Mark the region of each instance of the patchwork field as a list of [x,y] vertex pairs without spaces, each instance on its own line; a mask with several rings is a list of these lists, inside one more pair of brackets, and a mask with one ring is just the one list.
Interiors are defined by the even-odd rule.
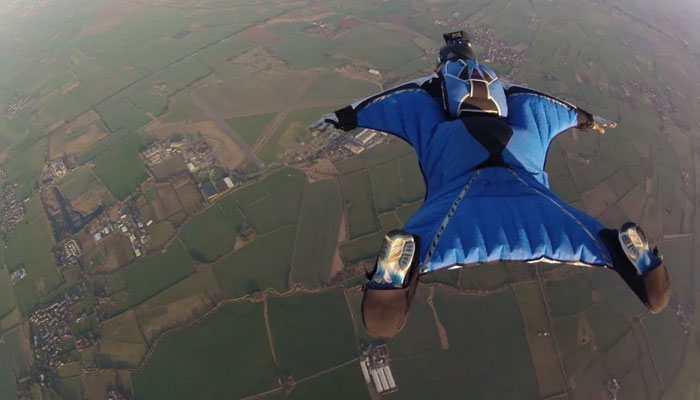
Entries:
[[169,328],[174,327],[189,321],[199,314],[213,308],[217,300],[223,298],[225,294],[222,290],[212,268],[198,270],[198,271],[143,303],[136,308],[136,313],[145,338],[150,344],[162,332]]
[[179,241],[174,241],[164,252],[150,255],[129,266],[124,273],[124,279],[129,295],[129,305],[133,307],[141,303],[189,275],[195,271],[185,248]]
[[[415,153],[409,144],[391,137],[353,157],[338,159],[345,142],[359,131],[312,133],[306,127],[322,115],[370,95],[433,72],[442,32],[463,27],[470,34],[476,54],[504,79],[553,94],[620,124],[604,135],[570,129],[557,136],[548,150],[546,169],[553,192],[613,228],[630,219],[640,223],[665,256],[673,286],[672,308],[653,316],[612,270],[518,263],[482,265],[424,275],[405,329],[388,343],[398,390],[386,398],[563,399],[607,399],[609,380],[617,379],[620,399],[692,399],[700,393],[700,363],[696,260],[696,198],[700,166],[696,148],[700,118],[697,96],[698,5],[689,0],[666,3],[482,0],[455,2],[417,0],[373,2],[353,0],[313,4],[286,0],[247,2],[132,2],[75,0],[70,2],[8,2],[0,11],[0,55],[0,163],[6,195],[13,184],[25,214],[0,248],[0,399],[107,399],[107,391],[117,386],[128,398],[217,399],[251,398],[283,399],[370,398],[357,363],[362,345],[374,341],[363,328],[360,313],[362,268],[376,258],[384,232],[403,226],[422,204],[426,191]],[[55,183],[76,210],[87,215],[102,203],[112,222],[127,212],[146,227],[150,244],[137,259],[126,235],[118,231],[96,243],[91,235],[107,223],[105,219],[73,236],[83,252],[79,267],[56,267],[56,249],[39,193],[53,185],[39,176],[47,162],[64,161],[70,172]],[[29,349],[35,332],[26,319],[39,306],[48,306],[65,293],[78,295],[59,354],[42,358],[41,349]],[[185,164],[192,152],[147,169],[139,154],[155,139],[203,137],[215,151],[216,164],[191,175]],[[229,175],[237,186],[221,198],[205,200],[198,186],[210,173]],[[61,364],[46,387],[25,378],[48,372],[47,360]],[[9,273],[25,267],[28,276],[13,284]]]
[[291,280],[308,288],[320,286],[330,281],[333,257],[336,250],[339,231],[343,208],[340,185],[337,179],[329,179],[307,184],[304,196],[304,202],[301,214],[293,260]]
[[268,289],[272,289],[281,293],[287,291],[297,228],[293,225],[278,229],[259,238],[216,262],[214,266],[218,279],[232,298],[236,298]]
[[[134,395],[145,398],[163,398],[180,399],[203,398],[239,398],[270,390],[279,384],[267,337],[264,318],[264,307],[262,303],[244,303],[226,304],[215,313],[193,327],[167,335],[158,345],[142,371],[133,375]],[[175,369],[170,368],[175,362],[181,366]],[[247,329],[238,329],[243,325]]]
[[[283,297],[272,296],[268,297],[268,315],[272,339],[274,343],[278,367],[281,373],[291,376],[298,380],[328,368],[333,367],[357,357],[357,348],[355,343],[353,325],[347,303],[342,288],[314,294],[295,294]],[[314,348],[314,352],[308,352],[309,346]]]
[[180,236],[187,247],[193,259],[199,262],[211,262],[216,260],[233,250],[236,239],[242,225],[243,219],[239,213],[227,214],[216,204],[190,220],[185,226]]
[[138,154],[139,148],[139,138],[134,135],[130,135],[113,146],[107,151],[98,155],[95,160],[96,164],[94,169],[101,180],[114,196],[118,199],[123,199],[136,190],[146,177],[145,167]]
[[28,276],[15,284],[15,291],[17,302],[24,315],[28,314],[30,310],[36,306],[46,294],[59,287],[63,282],[63,277],[55,266],[51,250],[53,239],[50,233],[48,223],[43,216],[37,216],[31,220],[24,220],[16,226],[14,231],[10,237],[5,252],[5,262],[11,272],[23,266],[26,270]]

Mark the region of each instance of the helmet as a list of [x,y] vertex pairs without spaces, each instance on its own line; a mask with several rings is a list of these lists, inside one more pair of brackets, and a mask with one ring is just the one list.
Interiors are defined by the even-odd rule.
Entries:
[[470,44],[462,41],[463,42],[453,43],[447,44],[440,49],[438,60],[438,64],[444,62],[451,60],[464,59],[469,59],[474,60],[475,56]]
[[472,50],[468,34],[462,30],[442,34],[446,45],[440,49],[438,60],[438,64],[448,61],[460,59],[466,60],[467,59],[475,60],[474,52]]
[[502,83],[491,69],[484,65],[479,64],[471,59],[459,58],[454,58],[442,62],[439,73],[444,79],[443,94],[444,103],[451,117],[458,118],[469,114],[484,115],[492,115],[498,117],[507,117],[507,107],[506,98]]

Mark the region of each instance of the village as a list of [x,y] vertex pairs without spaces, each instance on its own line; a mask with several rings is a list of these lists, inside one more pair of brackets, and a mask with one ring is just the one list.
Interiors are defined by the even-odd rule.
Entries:
[[634,90],[644,98],[651,103],[657,113],[664,118],[668,118],[677,112],[677,108],[672,103],[668,96],[651,87],[646,83],[633,80],[629,80],[625,83],[619,84],[619,88],[623,93],[625,97],[632,97],[632,90]]
[[87,348],[92,345],[93,340],[86,337],[76,338],[72,328],[73,324],[77,324],[86,318],[85,314],[75,317],[74,307],[81,299],[81,292],[85,289],[84,285],[78,285],[78,287],[71,290],[50,304],[36,309],[29,318],[32,334],[30,340],[37,363],[52,372],[53,372],[64,363],[59,357],[74,348],[79,349]]
[[[3,188],[4,192],[3,201],[3,214],[1,230],[2,228],[2,238],[3,244],[6,244],[9,236],[13,230],[15,225],[24,218],[24,207],[22,202],[17,200],[16,193],[17,183],[13,184],[5,184]],[[1,178],[0,180],[4,182],[4,171],[0,170]]]
[[200,138],[196,140],[186,137],[181,139],[162,139],[157,141],[152,144],[145,150],[141,154],[147,166],[153,168],[171,159],[171,157],[178,155],[181,156],[186,164],[187,170],[192,173],[203,168],[217,164],[218,160],[215,153],[210,145],[205,140]]

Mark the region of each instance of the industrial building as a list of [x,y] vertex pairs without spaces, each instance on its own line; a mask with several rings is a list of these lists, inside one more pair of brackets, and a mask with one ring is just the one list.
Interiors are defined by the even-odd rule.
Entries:
[[360,366],[366,383],[370,389],[375,391],[380,394],[396,392],[398,389],[389,364],[390,360],[386,344],[380,345],[370,345],[363,354],[360,361]]

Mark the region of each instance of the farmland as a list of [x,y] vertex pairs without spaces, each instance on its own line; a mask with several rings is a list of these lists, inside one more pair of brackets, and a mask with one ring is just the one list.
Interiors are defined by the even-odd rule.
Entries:
[[294,238],[296,234],[296,226],[288,226],[267,234],[216,262],[214,266],[217,275],[222,285],[228,292],[231,297],[239,297],[268,289],[273,289],[279,292],[286,292],[291,267]]
[[276,115],[276,113],[265,113],[256,115],[239,117],[226,121],[234,131],[238,132],[249,146],[253,146],[257,140],[259,136]]
[[330,282],[331,261],[337,244],[338,234],[343,208],[341,193],[338,181],[334,179],[315,182],[307,185],[297,239],[294,259],[292,265],[293,270],[292,280],[306,287],[315,287]]
[[[525,83],[620,123],[604,135],[570,129],[558,135],[549,148],[546,166],[551,189],[565,201],[596,216],[611,229],[631,219],[643,226],[668,265],[673,287],[672,307],[652,316],[614,271],[537,263],[494,263],[424,274],[404,331],[387,342],[398,390],[385,398],[564,399],[612,398],[611,379],[620,383],[619,399],[697,398],[700,376],[697,252],[700,248],[697,205],[700,110],[697,99],[698,5],[686,0],[669,7],[662,3],[482,0],[449,2],[433,0],[297,2],[291,0],[242,2],[76,0],[9,2],[0,10],[0,166],[4,200],[16,190],[15,205],[25,214],[5,230],[6,246],[0,246],[0,399],[105,399],[112,388],[133,399],[261,398],[265,399],[376,398],[365,385],[358,363],[364,345],[377,342],[364,329],[360,311],[365,269],[372,267],[386,231],[402,227],[423,203],[426,190],[415,152],[408,144],[389,135],[359,136],[360,130],[313,132],[306,127],[327,112],[433,72],[442,32],[465,28],[480,60],[492,66],[505,81]],[[49,218],[57,218],[48,195],[56,188],[65,196],[70,210],[61,210],[61,218],[81,219],[103,205],[101,212],[77,233],[52,236]],[[56,354],[36,332],[40,317],[61,324]],[[157,140],[164,150],[148,153]]]
[[95,160],[96,164],[95,171],[105,185],[116,198],[123,199],[134,191],[141,183],[145,179],[146,175],[143,163],[138,155],[139,145],[139,140],[136,136],[132,135],[113,146],[110,151],[100,154]]
[[[357,351],[354,341],[353,326],[348,308],[342,290],[337,289],[317,294],[297,294],[284,297],[270,296],[268,300],[270,327],[280,369],[284,374],[288,374],[298,379],[310,376],[315,372],[332,367],[354,358]],[[302,351],[311,345],[315,348],[314,352]]]
[[[226,306],[194,327],[167,335],[158,346],[143,371],[133,375],[134,394],[146,398],[163,398],[180,399],[203,398],[239,398],[268,390],[277,385],[277,377],[266,335],[262,303],[235,303]],[[172,363],[182,363],[181,368],[170,370]],[[247,329],[238,329],[242,325]]]
[[239,213],[235,212],[231,215],[224,213],[220,207],[215,206],[208,209],[188,222],[183,231],[181,237],[188,249],[194,260],[201,262],[211,262],[216,260],[232,250],[235,243],[238,232],[242,224],[242,218]]
[[139,304],[187,276],[193,272],[192,264],[185,248],[179,241],[175,241],[167,248],[165,253],[153,254],[134,264],[127,269],[124,274],[124,278],[129,294],[129,303],[131,307]]

